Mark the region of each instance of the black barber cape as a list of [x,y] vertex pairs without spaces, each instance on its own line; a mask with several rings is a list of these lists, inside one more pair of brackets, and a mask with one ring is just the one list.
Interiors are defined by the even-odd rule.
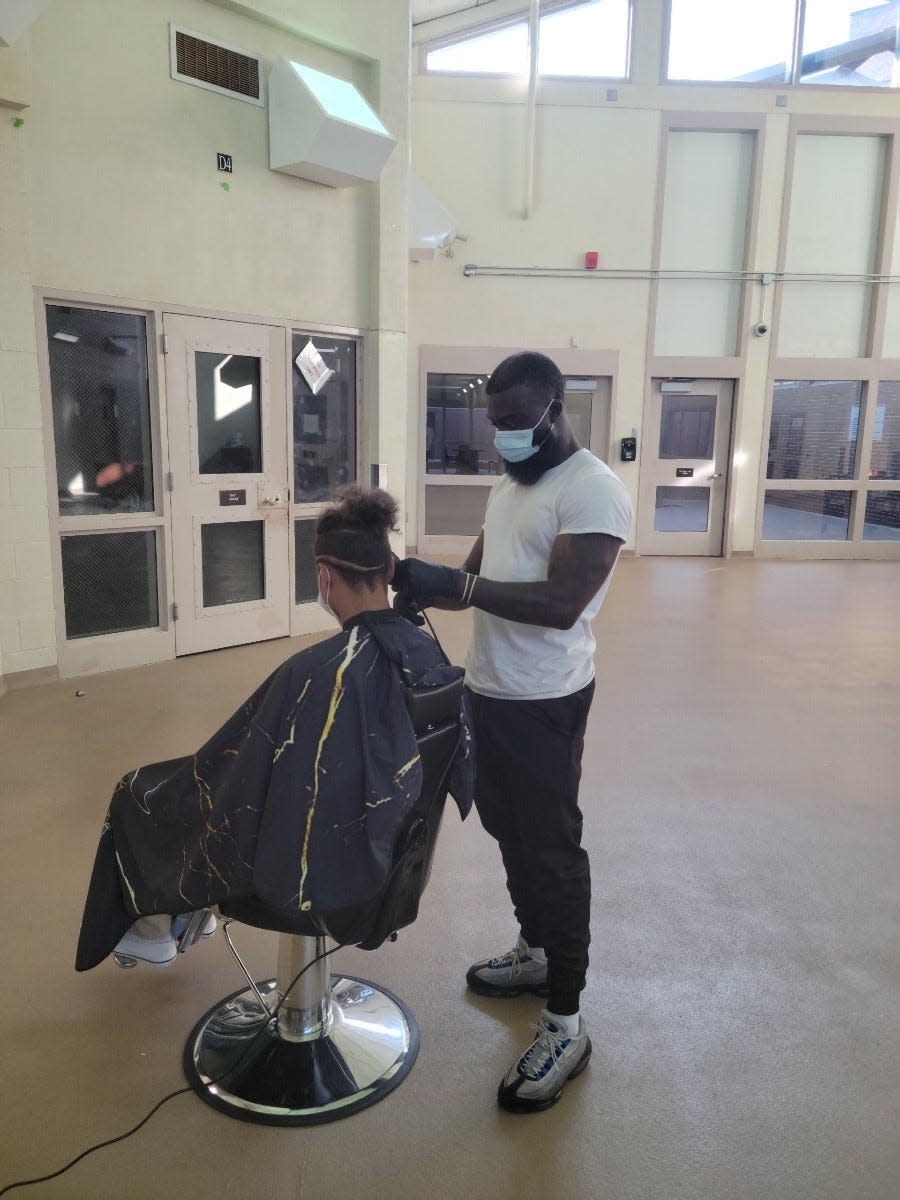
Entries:
[[[138,916],[196,910],[233,898],[254,897],[273,907],[319,914],[362,903],[377,896],[389,875],[395,838],[421,789],[422,769],[401,683],[439,686],[461,675],[461,668],[446,665],[435,642],[402,617],[388,610],[362,614],[348,622],[341,633],[296,655],[280,666],[196,754],[138,768],[124,777],[116,787],[101,834],[85,907],[75,967],[86,971],[103,961]],[[472,804],[474,761],[468,722],[464,714],[460,741],[448,784],[463,818]]]

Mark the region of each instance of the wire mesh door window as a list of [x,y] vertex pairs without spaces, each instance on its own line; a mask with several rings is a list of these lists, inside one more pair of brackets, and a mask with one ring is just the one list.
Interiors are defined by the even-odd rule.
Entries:
[[131,512],[153,512],[154,504],[146,318],[133,314],[51,305],[47,307],[48,346],[60,517]]
[[[294,333],[292,340],[292,376],[294,499],[296,503],[328,501],[339,486],[357,481],[356,436],[357,384],[357,344],[353,340],[324,335],[311,338],[308,334]],[[295,361],[310,341],[324,362],[326,372],[313,388]]]
[[680,395],[676,396],[664,395],[662,401],[659,454],[660,459],[691,459],[712,460],[715,456],[716,395]]
[[297,604],[314,602],[318,595],[318,585],[314,554],[314,548],[316,524],[316,519],[299,519],[294,521],[295,557],[295,600]]
[[155,627],[159,622],[156,532],[143,530],[139,531],[63,535],[61,540],[66,638],[74,639]]
[[137,314],[48,303],[46,311],[51,404],[53,420],[65,629],[67,641],[160,627],[160,540],[157,528],[135,528],[135,514],[148,514],[147,523],[157,525],[146,317]]

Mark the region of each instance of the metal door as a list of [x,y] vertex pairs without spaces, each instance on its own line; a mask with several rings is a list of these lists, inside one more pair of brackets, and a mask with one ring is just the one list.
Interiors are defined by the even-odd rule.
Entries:
[[281,328],[166,313],[164,322],[174,581],[176,654],[185,654],[288,635],[290,619],[287,428],[285,334]]
[[719,556],[722,552],[733,395],[733,380],[653,380],[648,410],[641,469],[637,549],[640,554]]

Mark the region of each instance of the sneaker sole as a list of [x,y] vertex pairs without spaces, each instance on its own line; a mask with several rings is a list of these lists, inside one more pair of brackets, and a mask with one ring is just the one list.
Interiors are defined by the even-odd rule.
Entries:
[[513,997],[524,994],[532,994],[546,998],[549,994],[549,988],[547,984],[513,984],[508,986],[491,984],[470,973],[465,977],[468,988],[477,994],[488,997],[495,998]]
[[498,1090],[498,1104],[506,1111],[517,1114],[524,1114],[545,1111],[556,1104],[561,1097],[566,1084],[582,1073],[587,1066],[592,1053],[592,1045],[588,1037],[585,1049],[581,1057],[567,1076],[554,1095],[540,1100],[530,1100],[521,1098],[515,1093],[506,1096],[502,1082]]
[[140,964],[155,967],[166,967],[171,965],[175,960],[177,954],[162,960],[149,959],[136,955],[113,952],[113,957],[117,966],[122,967],[127,969],[135,967]]

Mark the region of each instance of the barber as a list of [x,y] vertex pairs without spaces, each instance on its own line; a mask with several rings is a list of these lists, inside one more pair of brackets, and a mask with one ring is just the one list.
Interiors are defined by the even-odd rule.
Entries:
[[564,380],[557,366],[546,356],[525,351],[503,360],[486,384],[487,414],[507,470],[492,487],[483,529],[460,570],[411,558],[398,564],[393,584],[398,593],[395,607],[414,617],[416,607],[475,608],[473,636],[465,667],[476,740],[476,805],[485,830],[498,841],[520,934],[513,950],[476,962],[467,973],[468,987],[482,995],[499,997],[531,992],[548,998],[533,1040],[499,1084],[498,1103],[512,1111],[542,1110],[557,1102],[567,1081],[586,1067],[592,1048],[579,1009],[588,963],[591,888],[589,858],[581,845],[582,817],[578,802],[584,734],[594,689],[594,639],[590,625],[605,597],[621,545],[628,536],[634,512],[627,491],[612,471],[577,441],[566,413]]

